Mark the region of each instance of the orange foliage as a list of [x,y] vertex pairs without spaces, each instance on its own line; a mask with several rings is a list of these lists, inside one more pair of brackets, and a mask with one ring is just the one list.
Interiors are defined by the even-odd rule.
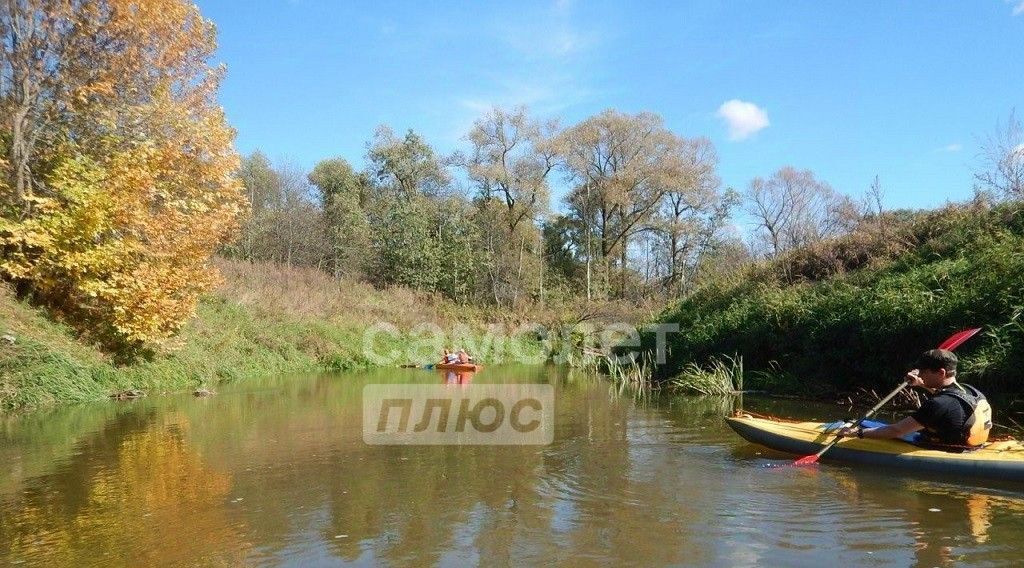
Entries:
[[126,346],[157,344],[174,334],[194,311],[199,296],[219,280],[209,260],[216,248],[234,235],[247,204],[240,183],[232,176],[238,165],[232,132],[214,98],[223,71],[206,63],[215,48],[214,29],[190,2],[179,0],[106,0],[71,9],[60,1],[44,8],[49,11],[71,10],[63,15],[82,25],[63,41],[76,48],[67,50],[67,72],[55,79],[61,86],[49,100],[40,101],[40,113],[63,109],[42,145],[36,146],[33,167],[42,183],[0,214],[0,274],[27,284],[38,299],[71,316],[76,323],[93,328]]

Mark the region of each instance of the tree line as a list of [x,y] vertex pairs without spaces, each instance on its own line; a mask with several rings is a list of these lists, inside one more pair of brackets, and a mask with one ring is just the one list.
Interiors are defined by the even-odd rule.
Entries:
[[[461,302],[515,307],[524,303],[581,298],[588,300],[673,298],[692,290],[701,280],[758,259],[773,257],[860,229],[885,232],[884,192],[877,176],[859,200],[838,191],[811,171],[786,166],[766,177],[756,177],[740,191],[722,186],[715,147],[706,137],[684,137],[668,129],[659,115],[607,110],[568,127],[531,117],[526,108],[495,108],[478,118],[464,137],[464,148],[443,156],[412,129],[401,136],[381,125],[366,144],[365,163],[358,167],[341,158],[324,159],[305,175],[293,167],[276,167],[259,151],[243,159],[240,176],[253,209],[239,240],[225,251],[236,258],[316,266],[337,276],[367,280],[378,286],[399,285],[438,292]],[[988,161],[976,175],[977,191],[1000,199],[1023,195],[1024,142],[1019,122],[1012,116],[1007,126],[1000,127],[984,148]],[[564,195],[559,208],[552,203],[552,190],[560,186]],[[740,218],[752,228],[745,234],[736,228]]]
[[[379,127],[367,145],[365,164],[358,168],[341,158],[323,160],[304,176],[289,167],[276,167],[259,151],[243,159],[239,174],[253,207],[240,239],[225,251],[235,257],[315,266],[339,276],[366,279],[379,286],[398,285],[436,291],[458,301],[506,306],[583,296],[590,299],[631,298],[654,293],[678,293],[714,257],[737,257],[742,249],[729,229],[730,212],[740,199],[733,190],[724,190],[717,175],[717,154],[707,138],[686,138],[668,130],[660,117],[651,113],[626,114],[610,109],[566,129],[531,117],[526,108],[494,109],[478,119],[465,137],[466,148],[442,156],[413,130],[400,136],[387,126]],[[558,184],[568,187],[560,213],[551,204],[552,187]]]

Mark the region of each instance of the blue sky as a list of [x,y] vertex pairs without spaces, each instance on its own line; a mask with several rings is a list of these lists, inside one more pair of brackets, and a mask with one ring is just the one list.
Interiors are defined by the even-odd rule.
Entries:
[[784,1],[772,2],[592,2],[566,0],[542,2],[345,2],[325,0],[199,0],[201,11],[219,26],[219,58],[229,69],[219,98],[238,133],[237,148],[245,154],[259,148],[274,159],[309,168],[321,159],[340,155],[361,168],[366,144],[378,124],[418,131],[442,153],[459,148],[473,120],[491,106],[527,105],[535,116],[573,124],[605,109],[656,112],[678,135],[710,137],[719,152],[723,183],[742,190],[754,176],[767,176],[786,164],[812,171],[842,192],[860,197],[876,175],[880,176],[888,207],[931,207],[970,197],[980,143],[1015,108],[1024,115],[1024,0],[857,2]]

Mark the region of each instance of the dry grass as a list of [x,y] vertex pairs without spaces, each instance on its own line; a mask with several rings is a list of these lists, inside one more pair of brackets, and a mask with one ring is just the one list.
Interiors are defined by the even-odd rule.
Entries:
[[744,266],[731,275],[733,279],[768,280],[784,284],[820,281],[866,268],[879,267],[912,251],[930,241],[934,249],[930,251],[938,256],[947,256],[955,252],[941,247],[943,240],[934,238],[952,231],[962,225],[969,225],[982,215],[993,219],[993,226],[1009,224],[1012,217],[1019,214],[1019,208],[1004,208],[1002,213],[993,210],[991,204],[976,202],[952,204],[930,211],[904,211],[886,212],[881,217],[866,219],[850,233],[785,252],[775,259],[757,261]]
[[[222,382],[266,375],[361,369],[377,364],[365,356],[364,332],[375,324],[386,323],[408,333],[421,324],[435,324],[460,345],[484,346],[493,333],[506,335],[507,342],[517,341],[515,352],[540,354],[544,346],[528,333],[515,333],[524,322],[577,321],[599,322],[608,318],[627,319],[635,316],[618,305],[519,306],[516,310],[461,305],[434,294],[399,287],[380,290],[361,282],[335,279],[315,269],[214,259],[223,279],[218,289],[201,301],[197,313],[170,345],[134,360],[122,361],[83,340],[81,334],[49,318],[45,312],[15,299],[6,284],[0,284],[0,335],[11,332],[16,342],[0,341],[0,411],[102,399],[128,389],[159,392],[211,387]],[[410,342],[402,333],[378,338],[384,351],[401,352]]]
[[224,278],[217,294],[232,302],[258,310],[263,313],[304,320],[324,321],[336,324],[366,325],[378,322],[386,322],[405,329],[424,322],[432,322],[443,326],[457,321],[466,310],[434,294],[396,287],[378,291],[367,283],[350,280],[338,280],[314,268],[290,267],[280,264],[244,262],[219,258],[214,262]]
[[652,319],[662,306],[651,301],[643,305],[624,300],[587,302],[583,299],[549,302],[542,306],[532,301],[521,302],[515,309],[460,305],[437,294],[397,286],[379,290],[364,282],[346,279],[338,280],[315,268],[291,267],[281,264],[257,263],[217,258],[214,263],[223,276],[223,281],[216,294],[233,303],[258,310],[265,315],[363,326],[384,321],[405,330],[424,322],[435,323],[445,328],[458,324],[500,323],[515,326],[525,323],[539,323],[552,328],[586,322],[597,324],[618,323],[638,324]]

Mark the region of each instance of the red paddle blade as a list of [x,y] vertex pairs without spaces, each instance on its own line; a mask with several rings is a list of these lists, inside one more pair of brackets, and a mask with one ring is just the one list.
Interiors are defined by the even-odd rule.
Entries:
[[939,349],[948,350],[953,350],[979,332],[983,328],[973,328],[958,332],[950,337],[938,346]]
[[794,466],[802,466],[813,465],[818,462],[818,455],[811,455],[800,458],[793,463]]

